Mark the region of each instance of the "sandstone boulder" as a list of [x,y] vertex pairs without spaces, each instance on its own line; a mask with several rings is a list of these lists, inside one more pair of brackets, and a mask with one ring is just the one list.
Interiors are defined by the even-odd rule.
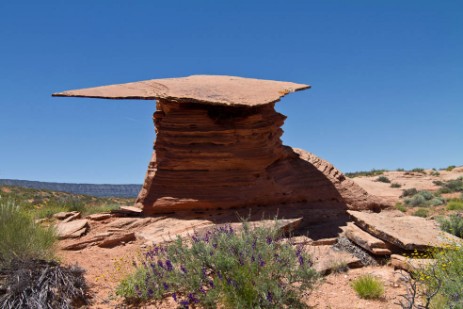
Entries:
[[355,211],[348,211],[357,225],[372,235],[382,240],[406,250],[425,250],[434,247],[440,248],[452,243],[460,243],[461,239],[445,232],[441,231],[436,222],[419,217],[411,216],[407,216],[398,211],[384,211],[380,213],[371,213]]
[[74,238],[80,237],[84,234],[86,233],[88,226],[88,220],[84,219],[79,219],[81,220],[76,220],[68,222],[62,222],[56,225],[56,232],[59,239]]
[[348,223],[348,224],[344,229],[344,235],[350,240],[354,243],[366,250],[375,255],[390,255],[391,251],[387,247],[386,243],[379,239],[364,231],[352,223]]
[[328,245],[323,245],[319,246],[307,246],[303,248],[310,256],[315,270],[322,274],[325,274],[337,269],[345,267],[353,268],[362,266],[361,260],[350,253],[346,252],[347,251],[338,250]]
[[410,258],[400,255],[396,254],[392,254],[390,262],[393,267],[411,272],[427,267],[432,264],[435,263],[435,259],[420,259]]

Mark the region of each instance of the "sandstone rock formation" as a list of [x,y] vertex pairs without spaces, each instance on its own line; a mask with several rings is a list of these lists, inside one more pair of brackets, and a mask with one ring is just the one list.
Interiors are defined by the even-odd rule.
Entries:
[[382,206],[381,200],[370,195],[327,162],[305,151],[291,148],[283,145],[280,138],[283,132],[281,128],[286,117],[275,111],[274,105],[283,95],[310,87],[306,85],[292,83],[225,76],[192,76],[183,78],[162,79],[62,92],[53,95],[116,99],[157,99],[156,110],[153,116],[156,132],[153,154],[143,186],[135,205],[142,208],[145,215],[192,210],[221,209],[289,204],[298,204],[301,208],[322,207],[341,209],[372,209]]

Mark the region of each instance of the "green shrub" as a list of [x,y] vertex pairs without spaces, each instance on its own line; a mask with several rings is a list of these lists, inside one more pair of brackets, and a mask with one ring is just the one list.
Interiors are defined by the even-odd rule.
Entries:
[[384,292],[384,288],[383,284],[380,280],[376,278],[371,275],[363,275],[353,281],[352,286],[358,295],[360,297],[366,299],[377,299],[383,296]]
[[152,299],[159,300],[167,296],[172,296],[179,306],[186,307],[190,305],[214,308],[218,306],[228,308],[291,308],[304,307],[300,300],[303,291],[311,287],[318,275],[311,267],[309,256],[304,252],[303,247],[294,248],[291,244],[277,242],[279,235],[277,227],[251,229],[247,223],[243,223],[243,230],[237,234],[230,226],[225,226],[209,231],[202,236],[196,234],[191,237],[189,246],[180,238],[165,247],[154,246],[147,254],[144,260],[134,273],[120,283],[116,293],[130,302]]
[[442,183],[441,186],[441,187],[438,192],[441,193],[448,193],[459,192],[463,192],[463,178],[459,177],[459,178],[452,180],[447,181]]
[[413,207],[424,206],[427,204],[427,200],[421,195],[417,194],[412,197],[404,200],[405,204]]
[[375,180],[378,182],[389,183],[391,182],[389,178],[385,176],[380,176]]
[[422,168],[415,168],[411,170],[411,172],[422,173],[422,174],[426,174],[426,171]]
[[404,200],[405,204],[406,204],[413,207],[427,207],[431,205],[436,206],[441,205],[445,203],[445,200],[440,197],[436,197],[433,193],[425,190],[421,191],[419,191],[411,197]]
[[397,168],[396,171],[405,171],[405,169],[403,168]]
[[447,207],[448,210],[463,210],[463,200],[457,199],[453,199],[448,202]]
[[447,171],[451,171],[455,168],[457,167],[455,165],[451,165],[446,168],[444,169]]
[[450,245],[443,249],[435,249],[430,252],[431,257],[435,259],[436,263],[415,272],[414,276],[416,281],[420,282],[424,288],[423,295],[418,295],[431,300],[431,304],[435,303],[432,299],[437,296],[436,300],[440,307],[433,308],[463,308],[463,246],[459,244]]
[[407,210],[407,208],[401,203],[396,203],[395,208],[402,212],[406,212]]
[[56,240],[53,228],[46,229],[39,226],[35,223],[32,216],[20,210],[18,206],[10,199],[6,200],[0,197],[0,266],[9,264],[14,259],[22,260],[29,259],[50,259],[53,255],[53,246]]
[[424,218],[428,217],[429,213],[428,209],[422,208],[420,208],[414,212],[413,215],[418,217],[422,217]]
[[459,237],[463,238],[463,217],[462,217],[458,215],[451,215],[447,218],[441,218],[437,220],[440,224],[440,228],[444,231],[452,234]]
[[345,173],[346,176],[352,178],[362,176],[376,176],[381,175],[386,171],[385,169],[381,169],[377,170],[375,169],[373,169],[369,171],[359,171],[355,172]]
[[429,174],[432,176],[440,176],[440,173],[437,171],[433,171]]
[[393,188],[401,188],[401,184],[397,183],[392,183],[390,187]]
[[406,197],[416,195],[414,194],[418,193],[417,189],[415,188],[409,188],[411,189],[407,189],[403,190],[402,197]]

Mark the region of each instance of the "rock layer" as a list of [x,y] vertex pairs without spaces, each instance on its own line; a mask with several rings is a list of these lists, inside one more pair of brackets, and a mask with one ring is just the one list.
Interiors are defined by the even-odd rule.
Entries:
[[327,162],[307,152],[284,146],[280,138],[283,132],[281,128],[286,117],[275,111],[274,104],[283,96],[291,92],[309,88],[309,85],[225,76],[191,76],[186,78],[164,79],[62,92],[53,95],[121,99],[157,99],[156,109],[153,118],[157,134],[152,157],[143,187],[136,201],[136,206],[142,208],[145,215],[183,211],[281,205],[299,203],[302,207],[320,207],[320,203],[343,209],[370,209],[380,207],[382,202],[370,195]]

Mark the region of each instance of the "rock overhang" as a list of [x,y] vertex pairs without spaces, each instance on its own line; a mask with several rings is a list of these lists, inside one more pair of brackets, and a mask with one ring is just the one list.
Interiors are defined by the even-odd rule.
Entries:
[[52,96],[61,97],[78,97],[112,99],[164,100],[182,103],[196,103],[227,106],[244,106],[253,107],[278,102],[284,95],[294,92],[310,88],[309,85],[288,82],[220,75],[192,75],[192,76],[176,78],[155,79],[136,82],[96,87],[65,91],[51,94]]

